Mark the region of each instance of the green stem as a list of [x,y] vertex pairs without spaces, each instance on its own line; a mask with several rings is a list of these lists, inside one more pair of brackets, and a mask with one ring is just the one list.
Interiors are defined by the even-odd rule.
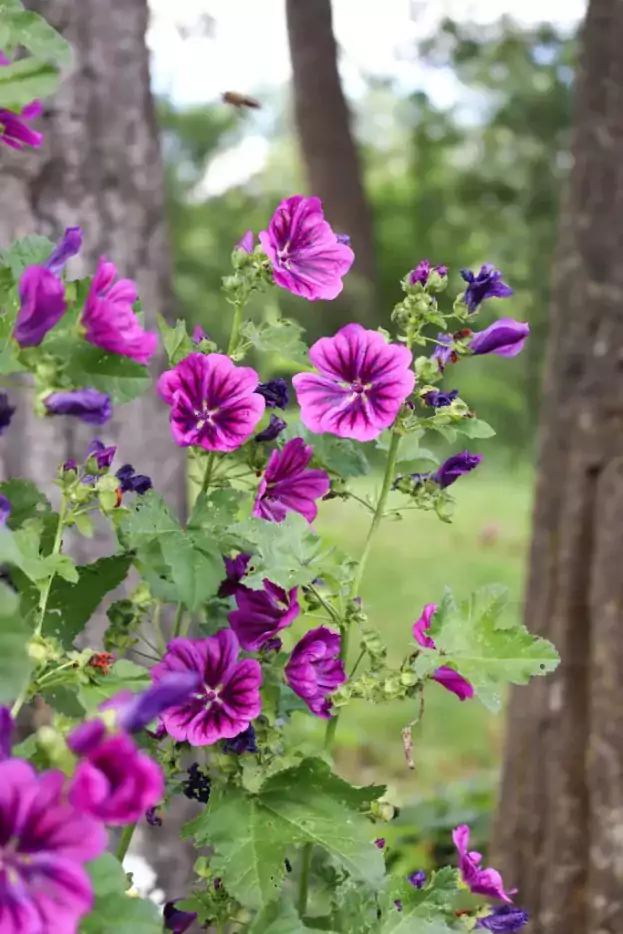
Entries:
[[160,651],[164,653],[166,646],[166,642],[160,620],[161,615],[162,605],[159,603],[155,606],[152,618],[152,624]]
[[[38,621],[33,635],[38,637],[41,633],[51,589],[55,576],[55,572],[52,573],[45,584],[41,592],[38,607]],[[61,500],[58,522],[53,546],[51,554],[55,556],[59,554],[61,550],[65,519],[67,507],[67,503],[64,494]]]
[[[391,438],[381,490],[377,502],[354,580],[351,593],[353,598],[358,597],[366,566],[371,550],[375,534],[383,518],[387,501],[394,479],[395,470],[401,436],[394,431]],[[329,754],[332,749],[339,720],[339,714],[337,714],[328,721],[325,736],[325,749]],[[345,663],[348,657],[349,639],[349,632],[347,628],[342,633],[340,657]]]
[[318,601],[326,610],[334,621],[339,625],[341,625],[341,619],[340,615],[333,605],[328,602],[320,593],[314,585],[309,583],[308,588]]
[[184,603],[179,603],[177,609],[176,615],[173,628],[173,638],[177,638],[180,634],[181,630],[182,622],[184,614]]
[[353,678],[358,668],[366,653],[364,648],[362,649],[349,675],[349,680]]
[[242,316],[244,307],[244,303],[238,302],[235,307],[234,315],[232,323],[232,327],[227,352],[229,357],[235,349],[238,339],[238,337],[242,322]]
[[213,451],[209,453],[207,460],[205,472],[200,493],[206,494],[208,492],[212,478],[216,459],[216,453]]
[[116,854],[120,863],[122,863],[127,853],[131,843],[133,835],[137,826],[136,822],[129,825],[124,828]]
[[313,854],[313,844],[306,844],[303,848],[301,856],[299,887],[297,906],[299,917],[303,918],[306,912]]

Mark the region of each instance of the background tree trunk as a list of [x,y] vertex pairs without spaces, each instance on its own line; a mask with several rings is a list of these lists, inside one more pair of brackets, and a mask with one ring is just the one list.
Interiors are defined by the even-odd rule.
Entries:
[[520,889],[519,901],[532,911],[532,934],[619,934],[623,929],[623,581],[621,569],[623,550],[623,141],[623,4],[618,0],[590,0],[577,83],[573,150],[574,162],[568,200],[563,213],[553,289],[551,332],[542,429],[542,441],[526,617],[529,627],[555,641],[563,659],[558,673],[539,684],[515,691],[511,702],[501,801],[498,815],[493,856],[509,884]]
[[292,64],[295,118],[310,191],[322,199],[326,215],[336,231],[349,234],[356,258],[353,270],[364,280],[370,292],[375,280],[375,266],[372,221],[364,189],[361,163],[351,130],[349,110],[342,90],[337,63],[337,47],[332,28],[331,0],[286,0],[286,7],[289,43]]
[[[148,19],[147,0],[27,0],[26,5],[45,16],[70,42],[76,55],[76,69],[49,103],[42,127],[45,137],[43,149],[30,153],[14,153],[3,146],[0,156],[0,244],[34,232],[58,240],[66,226],[81,225],[86,244],[72,269],[82,275],[93,274],[99,256],[106,253],[118,266],[122,274],[136,279],[149,327],[156,327],[156,315],[172,312],[171,268],[163,206],[163,171],[150,86],[149,59],[145,38]],[[14,422],[0,445],[0,475],[29,477],[49,492],[57,466],[69,457],[81,458],[94,435],[117,444],[119,463],[132,463],[140,472],[151,473],[155,486],[180,514],[185,509],[185,460],[170,439],[166,410],[152,391],[141,399],[117,409],[112,420],[101,432],[69,418],[35,419],[27,393],[22,393]],[[150,860],[160,875],[158,883],[167,893],[183,891],[192,865],[192,852],[178,843],[178,823],[171,821],[157,833],[168,843],[166,860]],[[98,536],[92,541],[80,539],[70,543],[73,555],[83,562],[111,550],[110,536]]]

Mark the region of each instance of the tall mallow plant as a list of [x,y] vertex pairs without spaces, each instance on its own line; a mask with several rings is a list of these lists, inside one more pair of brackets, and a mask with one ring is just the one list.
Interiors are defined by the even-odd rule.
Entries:
[[[499,709],[505,688],[551,671],[559,661],[553,647],[503,615],[507,595],[495,585],[457,599],[448,589],[394,624],[404,629],[403,661],[390,663],[382,634],[371,628],[362,595],[379,525],[409,509],[434,510],[444,522],[451,519],[453,485],[481,466],[480,441],[494,434],[451,386],[453,369],[489,352],[512,358],[529,337],[529,326],[504,316],[477,331],[478,315],[508,303],[513,292],[493,266],[462,274],[467,287],[450,306],[441,300],[448,281],[446,267],[422,261],[402,279],[403,297],[378,332],[354,322],[306,347],[298,324],[268,315],[260,324],[246,315],[249,300],[281,287],[309,302],[337,297],[354,258],[346,235],[333,232],[317,199],[297,195],[282,201],[262,232],[247,232],[232,253],[232,270],[224,279],[223,313],[231,318],[228,347],[219,347],[201,330],[159,323],[168,366],[154,385],[148,369],[159,336],[144,327],[135,282],[120,277],[114,259],[102,258],[87,280],[69,280],[65,263],[81,249],[82,232],[72,216],[56,244],[35,235],[5,246],[0,256],[0,376],[9,388],[13,373],[30,374],[40,418],[80,419],[100,431],[116,409],[144,392],[159,393],[173,444],[186,448],[198,492],[187,523],[172,513],[149,477],[149,451],[136,466],[124,462],[124,451],[98,437],[56,469],[54,505],[31,482],[15,477],[0,483],[0,868],[0,930],[5,934],[112,934],[122,929],[154,934],[213,925],[222,934],[300,934],[317,929],[342,934],[415,932],[520,931],[528,921],[517,892],[469,846],[469,826],[455,828],[456,864],[429,875],[415,864],[409,874],[393,871],[382,828],[391,805],[384,786],[353,787],[333,771],[332,758],[342,710],[354,701],[380,705],[401,699],[405,712],[405,769],[413,760],[410,729],[423,713],[426,692],[446,689],[460,701]],[[193,887],[161,909],[137,896],[121,866],[138,823],[161,825],[176,794],[194,799],[202,809],[182,833],[209,854],[198,859]],[[53,57],[64,45],[47,25],[12,1],[0,29],[5,48],[0,75],[0,139],[14,147],[46,145],[31,123],[34,99],[48,93],[56,67],[33,56],[13,61],[18,44]],[[346,555],[321,539],[316,524],[328,500],[351,500],[367,514],[368,530],[357,555]],[[77,565],[66,550],[67,532],[90,537],[97,518],[116,532],[116,552],[87,565]],[[12,743],[14,719],[36,697],[52,707],[53,721],[16,747]],[[102,644],[78,650],[74,644],[104,599],[110,623]],[[288,359],[300,370],[289,385],[280,375],[262,382],[261,365],[266,351]],[[11,424],[17,402],[9,389],[0,392],[0,444],[20,443]],[[367,455],[374,447],[383,465],[375,495],[364,496],[356,480],[369,472]],[[420,442],[431,432],[454,448],[440,462]],[[135,586],[123,599],[107,598],[133,571]],[[122,828],[116,854],[106,852],[112,828]],[[300,718],[308,716],[321,728],[310,732]]]

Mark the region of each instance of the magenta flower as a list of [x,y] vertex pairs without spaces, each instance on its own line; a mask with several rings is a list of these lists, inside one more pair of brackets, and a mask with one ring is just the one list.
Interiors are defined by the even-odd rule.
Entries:
[[242,553],[233,558],[224,557],[226,573],[226,578],[221,584],[218,591],[218,596],[222,598],[232,596],[236,591],[247,572],[248,565],[251,559],[250,555]]
[[7,760],[11,756],[12,743],[12,739],[14,728],[14,723],[10,711],[7,707],[0,706],[0,762]]
[[301,411],[302,422],[313,432],[332,434],[361,441],[372,441],[394,422],[402,404],[414,388],[415,376],[410,367],[413,355],[406,347],[386,342],[379,332],[364,329],[360,324],[348,324],[332,338],[321,338],[310,348],[310,359],[320,373],[302,373],[292,377]]
[[89,424],[100,426],[108,422],[112,413],[111,397],[92,388],[91,388],[61,392],[50,393],[43,401],[49,415],[71,415]]
[[0,141],[17,150],[23,150],[27,147],[38,148],[43,144],[43,134],[32,129],[29,125],[30,121],[34,120],[41,116],[43,109],[41,102],[35,100],[28,104],[18,113],[0,107]]
[[318,509],[315,501],[326,494],[330,488],[329,476],[321,469],[307,469],[313,453],[312,446],[306,445],[302,438],[294,438],[287,442],[280,451],[273,451],[258,489],[252,515],[280,523],[289,511],[300,512],[310,523],[316,519]]
[[257,651],[280,631],[290,625],[300,612],[296,587],[288,592],[265,578],[262,590],[252,590],[244,586],[239,586],[234,594],[237,608],[228,614],[229,623],[244,650],[248,651]]
[[520,353],[530,333],[530,325],[510,318],[500,318],[484,330],[475,333],[469,345],[470,351],[476,355],[492,353],[507,357],[513,357]]
[[453,841],[459,853],[459,867],[463,880],[469,887],[472,893],[502,900],[507,903],[512,903],[510,893],[506,893],[500,873],[493,869],[481,869],[482,855],[475,851],[468,851],[470,832],[468,825],[461,825],[453,831]]
[[185,741],[194,746],[211,745],[221,739],[231,739],[247,728],[261,712],[261,701],[259,692],[262,676],[260,663],[251,659],[238,660],[239,642],[232,630],[222,630],[212,636],[198,640],[178,638],[171,641],[161,662],[151,669],[151,675],[156,683],[166,674],[173,672],[196,672],[201,675],[202,683],[200,689],[186,702],[163,713],[162,721],[169,735],[178,741]]
[[[462,701],[473,697],[474,689],[470,682],[449,666],[441,666],[435,670],[432,677],[435,681],[454,694]],[[435,641],[425,633],[430,627],[432,618],[437,609],[437,604],[426,604],[419,619],[413,625],[413,635],[417,643],[424,648],[436,649]]]
[[13,334],[16,341],[23,347],[38,346],[48,331],[56,325],[66,311],[65,286],[61,279],[52,271],[42,266],[29,266],[23,271],[19,284],[20,306]]
[[95,743],[89,745],[78,764],[69,788],[69,801],[78,810],[91,815],[112,826],[122,826],[138,821],[149,808],[155,806],[164,796],[164,779],[161,767],[145,753],[137,749],[130,737],[123,733],[106,737]]
[[147,364],[156,351],[157,343],[157,335],[143,329],[133,307],[138,298],[135,283],[129,279],[121,279],[115,282],[117,275],[117,269],[114,264],[101,257],[88,294],[82,316],[82,323],[85,328],[85,337],[87,341],[109,352],[128,357],[142,364]]
[[241,239],[236,245],[235,249],[243,251],[249,254],[253,252],[254,248],[254,234],[252,230],[247,230]]
[[296,195],[281,202],[271,220],[268,231],[262,231],[259,235],[260,244],[271,261],[275,283],[294,294],[310,300],[333,300],[343,289],[342,278],[349,270],[354,260],[354,254],[351,247],[340,241],[324,217],[320,200],[316,197],[308,198]]
[[341,646],[340,634],[326,627],[322,626],[309,632],[295,645],[284,672],[287,683],[297,695],[303,699],[313,713],[320,718],[327,719],[331,717],[331,703],[329,696],[343,683],[347,680],[343,662],[340,658]]
[[5,495],[0,493],[0,528],[6,525],[12,511],[12,506],[9,500]]
[[106,847],[106,832],[101,823],[66,804],[65,777],[59,770],[37,774],[30,764],[20,759],[11,759],[0,763],[0,864],[2,868],[2,886],[0,892],[0,930],[9,934],[75,934],[82,918],[91,910],[93,903],[92,884],[83,865],[103,854]]
[[226,355],[192,353],[170,370],[163,373],[158,382],[158,391],[165,402],[171,406],[170,425],[173,438],[179,446],[200,446],[207,450],[227,452],[237,449],[249,438],[264,413],[266,400],[255,391],[259,381],[256,371],[248,367],[238,367]]
[[136,693],[122,691],[101,705],[101,710],[113,708],[117,711],[117,727],[128,733],[137,733],[141,731],[170,708],[180,706],[191,699],[201,685],[201,675],[196,671],[181,672],[176,671],[162,676],[159,680],[144,691]]
[[83,235],[80,227],[76,226],[67,228],[61,242],[54,250],[48,259],[44,264],[44,266],[58,276],[68,261],[74,256],[78,254],[82,246]]

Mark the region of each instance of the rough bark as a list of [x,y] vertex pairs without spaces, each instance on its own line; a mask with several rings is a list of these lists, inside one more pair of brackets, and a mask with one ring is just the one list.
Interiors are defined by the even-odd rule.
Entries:
[[356,258],[353,270],[370,285],[374,283],[375,269],[372,220],[364,189],[361,162],[351,129],[351,117],[343,92],[338,71],[336,42],[333,34],[331,0],[286,0],[288,32],[293,73],[294,111],[310,191],[322,199],[326,215],[336,231],[349,234]]
[[[33,232],[57,239],[66,226],[81,225],[85,235],[84,249],[70,268],[75,274],[93,274],[99,256],[106,253],[122,272],[136,280],[148,325],[154,329],[158,312],[167,316],[173,312],[171,270],[163,203],[163,171],[150,84],[148,51],[145,42],[148,13],[147,0],[27,0],[26,5],[42,14],[68,39],[75,52],[75,70],[50,102],[41,126],[46,138],[42,150],[31,153],[13,153],[4,146],[0,155],[0,245]],[[101,432],[67,418],[35,420],[27,393],[22,393],[14,422],[0,444],[0,476],[27,476],[55,496],[51,483],[57,466],[69,457],[81,458],[94,435],[117,444],[120,460],[152,475],[156,487],[180,514],[185,504],[185,465],[169,434],[166,411],[153,392],[117,410],[112,421]],[[159,886],[169,893],[184,891],[192,863],[192,853],[177,841],[177,826],[170,822],[160,832],[168,844],[168,857],[150,860],[160,875]],[[109,535],[98,534],[93,541],[74,539],[69,546],[74,556],[83,562],[114,548]],[[155,361],[155,372],[163,361]]]
[[502,788],[493,853],[509,884],[519,887],[521,900],[532,913],[533,934],[619,934],[623,929],[623,660],[623,578],[620,571],[623,548],[623,265],[620,260],[623,241],[623,3],[619,0],[590,0],[585,26],[577,82],[573,146],[574,166],[562,219],[554,280],[539,471],[525,615],[528,627],[556,642],[563,660],[557,674],[534,686],[515,690],[511,701]]

